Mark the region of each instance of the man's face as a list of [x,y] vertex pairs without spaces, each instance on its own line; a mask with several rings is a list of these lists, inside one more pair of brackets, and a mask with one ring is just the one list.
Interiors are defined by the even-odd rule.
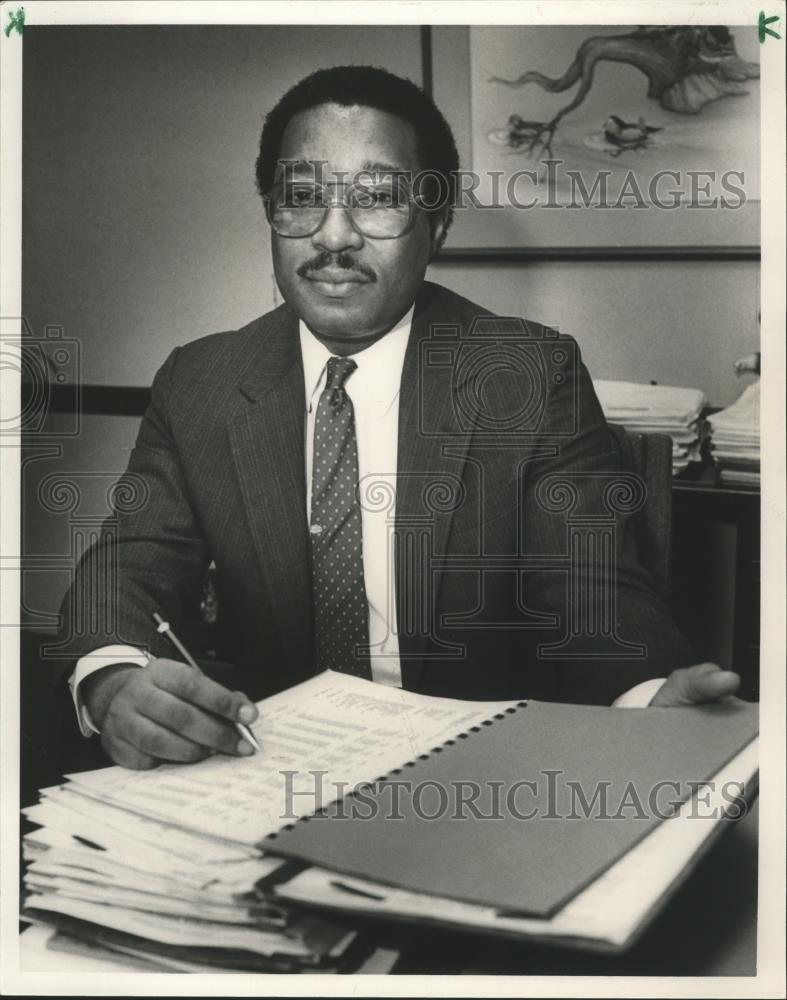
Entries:
[[[277,281],[286,301],[315,334],[362,341],[391,330],[409,309],[423,281],[425,270],[436,245],[425,213],[416,209],[414,225],[397,239],[378,239],[360,234],[352,226],[348,212],[339,202],[329,209],[321,228],[311,236],[291,238],[272,233],[273,262]],[[409,124],[391,114],[363,106],[345,107],[329,103],[295,115],[285,129],[278,160],[322,163],[322,183],[350,183],[354,176],[383,168],[402,172],[411,179],[419,172],[415,132]],[[277,179],[283,176],[282,168],[277,169]]]

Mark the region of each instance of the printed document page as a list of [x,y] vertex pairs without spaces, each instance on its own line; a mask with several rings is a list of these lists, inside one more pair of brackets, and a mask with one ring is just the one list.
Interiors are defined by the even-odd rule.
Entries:
[[477,702],[424,696],[336,672],[328,671],[259,703],[260,716],[252,728],[263,752],[247,759],[216,756],[194,765],[163,765],[153,771],[132,771],[117,766],[68,776],[77,788],[88,795],[121,807],[208,836],[251,846],[300,816],[307,815],[344,796],[358,784],[374,780],[512,706],[518,702]]

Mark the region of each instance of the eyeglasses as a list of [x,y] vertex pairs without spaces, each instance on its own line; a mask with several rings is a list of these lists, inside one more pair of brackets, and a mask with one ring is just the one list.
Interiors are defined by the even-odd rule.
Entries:
[[395,239],[404,235],[414,223],[418,206],[400,180],[392,179],[380,183],[347,185],[344,189],[341,197],[331,193],[329,186],[304,181],[290,180],[276,184],[263,199],[267,218],[273,230],[284,238],[300,238],[314,235],[323,225],[332,206],[341,204],[348,212],[352,228],[363,236],[375,239]]

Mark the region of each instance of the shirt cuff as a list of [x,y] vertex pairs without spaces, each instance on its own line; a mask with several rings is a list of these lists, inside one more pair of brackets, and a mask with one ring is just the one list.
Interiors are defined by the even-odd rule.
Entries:
[[85,678],[96,671],[118,663],[130,663],[145,667],[149,662],[149,657],[141,650],[135,647],[120,645],[109,645],[95,650],[79,659],[68,682],[76,712],[80,730],[83,736],[89,737],[100,732],[93,722],[79,690],[82,682]]
[[639,708],[648,706],[667,678],[656,678],[642,682],[625,692],[613,702],[613,707],[634,708]]

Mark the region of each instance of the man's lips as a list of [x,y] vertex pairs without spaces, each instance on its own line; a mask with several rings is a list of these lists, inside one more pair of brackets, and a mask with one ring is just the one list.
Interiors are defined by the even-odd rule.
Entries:
[[328,268],[324,268],[304,274],[305,279],[312,283],[316,291],[328,298],[342,298],[351,296],[359,292],[363,285],[370,283],[370,279],[356,271]]
[[323,268],[318,270],[307,273],[304,277],[310,281],[321,283],[344,284],[349,282],[354,283],[367,283],[371,280],[364,275],[357,271],[327,268]]

